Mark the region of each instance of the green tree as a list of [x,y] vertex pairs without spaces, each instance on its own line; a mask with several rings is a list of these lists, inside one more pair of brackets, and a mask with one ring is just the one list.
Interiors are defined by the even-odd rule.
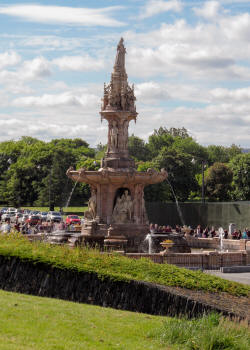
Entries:
[[233,173],[232,192],[232,198],[236,200],[249,200],[250,198],[250,153],[246,153],[248,154],[240,154],[233,158],[229,164],[231,169]]
[[[165,168],[168,172],[168,179],[179,201],[183,201],[187,200],[191,191],[197,190],[198,185],[194,175],[194,169],[190,155],[181,152],[173,148],[171,149],[163,147],[160,151],[158,156],[154,160],[156,165],[158,169]],[[175,200],[173,193],[171,193],[171,200]]]
[[136,159],[137,160],[145,161],[149,159],[148,150],[144,140],[140,138],[133,135],[128,138],[128,145],[129,155]]
[[209,198],[210,200],[214,200],[225,201],[229,200],[233,174],[230,168],[225,164],[216,162],[212,166],[208,168],[205,174],[205,188],[206,194]]

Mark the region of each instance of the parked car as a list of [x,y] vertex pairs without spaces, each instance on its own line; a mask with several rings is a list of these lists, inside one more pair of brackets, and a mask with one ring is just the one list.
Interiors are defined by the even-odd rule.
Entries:
[[1,220],[4,221],[7,219],[10,219],[10,221],[14,221],[13,220],[15,217],[15,212],[8,212],[4,213],[1,217]]
[[14,208],[8,208],[6,212],[6,213],[11,215],[11,217],[16,215],[16,209]]
[[21,217],[21,222],[22,224],[26,223],[28,218],[29,218],[29,215],[27,214],[23,214],[22,219]]
[[49,213],[48,211],[47,220],[47,221],[56,222],[61,222],[63,220],[61,214],[59,212],[51,211]]
[[30,212],[30,215],[40,215],[41,212],[36,210],[34,210]]
[[66,218],[66,225],[75,224],[81,225],[81,219],[76,215],[68,215]]
[[18,211],[15,215],[15,219],[17,220],[18,218],[18,221],[21,220],[22,216],[23,218],[23,214],[19,212]]
[[24,209],[23,212],[24,214],[28,214],[28,215],[32,212],[28,209]]
[[40,216],[38,215],[29,215],[26,221],[28,223],[31,225],[36,225],[40,220]]
[[7,212],[16,212],[16,208],[10,207],[7,209]]
[[41,221],[47,221],[47,217],[48,213],[46,212],[40,212],[40,215],[39,213]]

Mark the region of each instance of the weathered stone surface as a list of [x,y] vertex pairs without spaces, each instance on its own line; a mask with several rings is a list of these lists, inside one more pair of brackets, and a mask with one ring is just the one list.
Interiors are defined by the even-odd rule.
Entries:
[[86,303],[126,310],[158,315],[169,315],[171,316],[184,315],[188,317],[196,317],[212,310],[215,310],[229,316],[243,318],[247,318],[249,309],[244,303],[250,302],[245,297],[242,302],[243,304],[242,309],[237,309],[236,304],[232,307],[229,307],[228,297],[225,304],[217,301],[221,298],[219,295],[212,296],[208,294],[201,295],[197,292],[170,287],[166,287],[149,283],[137,281],[113,281],[109,279],[101,280],[95,273],[78,272],[70,270],[59,269],[43,263],[34,263],[27,261],[22,261],[18,258],[0,256],[0,289],[28,294],[64,299],[77,302]]

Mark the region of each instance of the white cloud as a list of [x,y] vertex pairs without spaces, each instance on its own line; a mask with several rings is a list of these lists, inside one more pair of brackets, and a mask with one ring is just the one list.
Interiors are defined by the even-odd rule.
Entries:
[[90,55],[85,55],[83,56],[64,56],[53,60],[52,63],[59,67],[60,70],[82,71],[87,71],[92,70],[96,71],[100,70],[104,68],[104,61],[99,59],[95,59],[89,56]]
[[137,97],[138,100],[145,103],[155,103],[160,100],[167,100],[170,98],[167,87],[160,84],[156,82],[150,81],[152,82],[147,82],[139,84],[136,84],[135,89],[135,93]]
[[139,18],[144,19],[158,14],[161,13],[170,11],[179,12],[182,10],[182,5],[181,1],[177,0],[171,0],[167,1],[159,0],[151,0],[147,2],[140,15]]
[[15,93],[19,92],[22,93],[27,93],[31,92],[31,88],[23,86],[24,82],[31,82],[37,80],[43,80],[51,75],[50,65],[49,61],[42,57],[37,57],[32,60],[26,61],[20,66],[15,70],[10,71],[6,70],[0,71],[0,83],[1,83],[8,87],[10,92]]
[[138,77],[152,77],[158,75],[172,77],[182,76],[182,79],[203,79],[207,81],[229,80],[248,80],[250,77],[250,68],[249,64],[250,50],[250,43],[249,39],[250,31],[250,14],[245,13],[237,16],[220,16],[216,22],[203,23],[201,22],[191,25],[182,19],[170,24],[162,24],[159,29],[143,33],[128,32],[124,35],[126,40],[129,41],[127,63],[128,61],[128,72]]
[[70,91],[59,94],[45,94],[41,96],[30,96],[22,97],[18,98],[13,101],[13,105],[21,107],[53,108],[58,107],[62,108],[67,107],[77,107],[75,108],[84,107],[90,107],[97,106],[99,101],[100,101],[100,97],[92,94],[84,93],[86,94],[77,95]]
[[24,4],[22,5],[14,5],[10,6],[0,7],[0,14],[3,14],[11,16],[18,17],[24,20],[29,21],[47,24],[61,24],[85,26],[100,26],[115,27],[124,25],[125,24],[109,16],[114,12],[122,8],[123,7],[117,6],[97,9],[83,8],[79,8],[59,6],[33,5]]
[[21,61],[21,57],[16,52],[12,51],[10,52],[5,52],[0,54],[0,69],[1,69],[8,66],[12,66],[17,64]]
[[22,73],[24,78],[27,79],[34,79],[47,77],[51,75],[51,73],[50,64],[48,60],[41,56],[29,61],[25,61],[21,70],[21,74]]
[[250,104],[250,87],[246,87],[248,88],[242,88],[231,90],[223,88],[216,88],[210,91],[211,96],[216,100],[218,101],[227,102],[242,102]]
[[219,12],[221,9],[220,3],[217,1],[208,1],[204,3],[203,7],[199,8],[193,8],[193,9],[196,14],[197,15],[203,17],[207,19],[212,19],[210,20],[216,19],[216,18],[219,14]]

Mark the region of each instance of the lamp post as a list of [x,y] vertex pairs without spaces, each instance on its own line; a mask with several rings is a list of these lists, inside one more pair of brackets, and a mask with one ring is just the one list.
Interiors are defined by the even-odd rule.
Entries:
[[51,180],[52,172],[52,168],[50,168],[49,179],[49,209],[51,212]]
[[204,178],[204,174],[205,162],[206,161],[202,160],[202,202],[204,205],[205,201],[205,189]]
[[[199,160],[201,160],[202,170],[202,197],[201,201],[204,205],[205,201],[205,184],[204,173],[205,169],[206,161],[202,159]],[[191,162],[194,164],[196,163],[196,159],[194,158],[193,157]]]

